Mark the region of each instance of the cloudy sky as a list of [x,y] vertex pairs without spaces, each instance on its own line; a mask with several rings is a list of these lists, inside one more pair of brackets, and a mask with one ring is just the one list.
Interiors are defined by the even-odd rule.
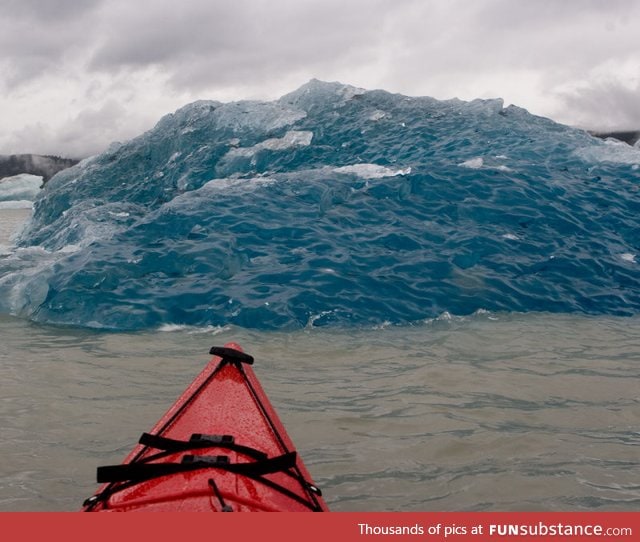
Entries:
[[567,124],[596,129],[640,129],[640,0],[111,0],[0,0],[0,154],[28,152],[80,157],[99,152],[112,141],[128,139],[153,126],[161,116],[197,99],[273,99],[315,78],[413,95],[466,99],[496,97]]

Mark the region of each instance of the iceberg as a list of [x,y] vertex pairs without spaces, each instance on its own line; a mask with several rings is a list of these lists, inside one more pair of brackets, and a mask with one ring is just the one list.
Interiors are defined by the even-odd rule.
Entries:
[[440,101],[314,80],[276,101],[196,102],[162,118],[153,129],[55,175],[35,197],[33,217],[17,240],[16,250],[0,259],[0,310],[42,322],[118,330],[235,325],[263,329],[291,329],[319,326],[389,326],[423,322],[443,314],[466,315],[480,311],[538,311],[633,315],[640,310],[638,168],[633,156],[585,133],[496,100]]
[[25,203],[34,201],[41,190],[43,183],[43,177],[29,174],[19,174],[17,175],[0,179],[0,204],[1,208],[21,208],[30,207],[31,203]]

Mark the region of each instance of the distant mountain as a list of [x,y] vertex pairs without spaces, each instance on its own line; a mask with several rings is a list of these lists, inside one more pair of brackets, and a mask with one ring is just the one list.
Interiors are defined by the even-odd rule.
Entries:
[[640,140],[640,130],[635,131],[616,131],[606,132],[590,131],[589,133],[594,136],[602,139],[613,138],[626,143],[633,146]]
[[54,175],[60,171],[76,164],[78,160],[56,156],[28,154],[19,154],[17,155],[0,155],[0,179],[24,173],[40,176],[42,176],[45,183]]

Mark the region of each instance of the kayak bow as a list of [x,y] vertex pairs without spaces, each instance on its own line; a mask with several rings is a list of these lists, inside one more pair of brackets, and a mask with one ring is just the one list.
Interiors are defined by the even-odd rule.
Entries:
[[328,511],[319,489],[314,485],[308,472],[251,367],[254,359],[233,342],[223,347],[212,347],[210,352],[214,357],[149,433],[143,433],[138,444],[120,465],[98,467],[97,480],[104,484],[95,495],[85,501],[83,511],[93,512],[112,511]]

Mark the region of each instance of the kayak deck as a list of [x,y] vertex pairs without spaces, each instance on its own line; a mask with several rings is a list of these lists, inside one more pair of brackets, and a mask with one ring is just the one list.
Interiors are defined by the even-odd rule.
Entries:
[[105,483],[96,494],[84,503],[83,511],[328,511],[320,491],[314,484],[284,427],[251,368],[253,358],[242,352],[237,344],[231,343],[223,347],[214,347],[210,350],[214,357],[149,433],[143,434],[139,442],[122,464],[98,468],[98,482]]

